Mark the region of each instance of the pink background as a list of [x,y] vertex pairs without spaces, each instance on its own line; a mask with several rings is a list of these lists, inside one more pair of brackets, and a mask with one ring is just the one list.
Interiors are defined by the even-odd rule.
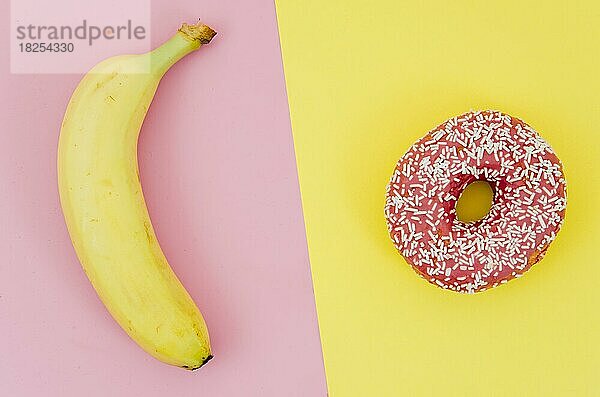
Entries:
[[[192,373],[160,363],[139,349],[109,316],[79,267],[62,219],[56,187],[55,152],[63,111],[80,75],[10,75],[8,57],[1,59],[2,132],[0,136],[0,250],[4,256],[0,264],[0,394],[7,396],[237,396],[325,396],[326,388],[315,311],[273,1],[222,1],[168,0],[152,2],[152,41],[154,45],[168,38],[183,21],[192,22],[200,16],[220,33],[211,45],[179,62],[163,80],[146,121],[141,138],[140,155],[142,181],[153,221],[167,257],[205,315],[211,334],[215,359],[202,369]],[[9,42],[8,23],[0,24],[0,39],[6,52]],[[0,10],[8,20],[8,2],[3,1]]]

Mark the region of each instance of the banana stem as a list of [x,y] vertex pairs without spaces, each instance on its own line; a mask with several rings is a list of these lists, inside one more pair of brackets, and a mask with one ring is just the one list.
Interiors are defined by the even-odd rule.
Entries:
[[151,52],[151,69],[152,73],[162,76],[172,65],[188,54],[196,50],[206,43],[207,45],[216,34],[216,32],[206,25],[199,22],[194,25],[183,24],[176,34],[163,44]]

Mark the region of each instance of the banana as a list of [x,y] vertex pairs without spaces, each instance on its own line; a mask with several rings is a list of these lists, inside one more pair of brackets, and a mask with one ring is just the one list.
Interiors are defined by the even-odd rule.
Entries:
[[100,298],[119,325],[147,352],[162,362],[192,370],[199,368],[212,358],[208,332],[201,313],[170,267],[158,243],[146,206],[139,178],[137,155],[137,142],[142,123],[161,79],[168,69],[180,59],[210,41],[216,33],[207,26],[200,23],[194,25],[184,24],[175,35],[159,47],[145,54],[117,56],[98,63],[82,80],[74,92],[68,105],[61,129],[58,148],[58,183],[62,209],[73,245],[84,270]]

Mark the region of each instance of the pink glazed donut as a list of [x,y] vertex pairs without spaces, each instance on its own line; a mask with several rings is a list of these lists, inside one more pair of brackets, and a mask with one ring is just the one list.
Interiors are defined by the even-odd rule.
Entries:
[[[389,234],[395,246],[417,273],[436,286],[458,292],[472,293],[491,288],[520,276],[543,257],[550,244],[555,238],[564,219],[566,204],[566,184],[561,163],[549,145],[529,126],[521,120],[496,111],[468,112],[444,122],[413,145],[399,161],[387,187],[385,213]],[[494,201],[488,214],[481,220],[469,223],[460,222],[456,216],[456,203],[466,186],[477,180],[488,181],[494,192]]]

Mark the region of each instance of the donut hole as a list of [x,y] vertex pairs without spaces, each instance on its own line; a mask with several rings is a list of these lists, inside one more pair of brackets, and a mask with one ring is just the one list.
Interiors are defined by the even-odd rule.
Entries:
[[494,195],[492,186],[486,181],[477,180],[471,183],[464,189],[459,198],[456,205],[456,212],[458,220],[465,223],[475,222],[484,218],[489,212],[493,203]]

